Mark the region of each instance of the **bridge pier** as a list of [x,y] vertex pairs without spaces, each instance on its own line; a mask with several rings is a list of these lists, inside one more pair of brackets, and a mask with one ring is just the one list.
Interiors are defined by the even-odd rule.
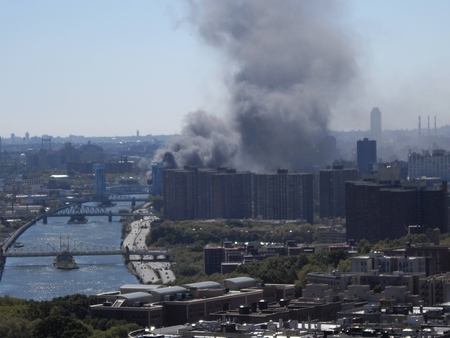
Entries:
[[131,204],[132,207],[135,207],[136,205],[136,199],[133,197]]
[[109,211],[108,216],[108,222],[112,222],[112,213],[113,212]]
[[43,218],[43,224],[47,224],[47,216],[45,216],[47,215],[43,216],[42,220]]
[[3,256],[3,247],[1,247],[0,250],[0,280],[1,280],[3,272],[4,266],[6,261],[6,257]]

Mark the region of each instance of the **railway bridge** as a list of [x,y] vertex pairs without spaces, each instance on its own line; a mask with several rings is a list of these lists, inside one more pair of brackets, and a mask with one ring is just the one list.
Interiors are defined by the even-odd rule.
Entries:
[[153,216],[153,214],[144,212],[130,213],[113,212],[104,207],[98,206],[88,206],[80,204],[65,207],[52,212],[42,214],[43,223],[47,224],[48,217],[70,217],[69,222],[74,223],[85,223],[84,221],[86,216],[108,216],[108,222],[112,222],[112,217],[115,216],[125,217],[126,216],[132,216],[138,219],[147,216]]
[[138,256],[141,261],[145,255],[147,260],[157,260],[164,261],[169,260],[169,251],[164,248],[157,248],[139,249],[135,250],[127,248],[118,248],[93,244],[87,245],[80,242],[75,248],[69,250],[68,247],[62,246],[58,249],[48,243],[44,245],[37,245],[26,247],[17,248],[13,247],[6,251],[0,250],[0,257],[4,259],[10,257],[43,257],[56,256],[61,254],[64,252],[68,253],[73,256],[113,255],[125,255],[129,260],[131,256]]

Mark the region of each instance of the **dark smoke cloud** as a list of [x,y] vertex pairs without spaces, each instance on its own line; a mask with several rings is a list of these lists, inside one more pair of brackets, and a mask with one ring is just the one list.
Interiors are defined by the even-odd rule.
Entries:
[[187,115],[181,135],[158,154],[159,158],[169,151],[173,156],[173,160],[180,166],[188,164],[203,167],[227,166],[258,171],[272,171],[279,167],[300,171],[309,170],[315,165],[322,165],[330,159],[324,159],[319,146],[327,136],[330,108],[341,96],[346,94],[349,85],[357,74],[355,51],[350,38],[339,25],[340,12],[334,6],[342,3],[319,1],[279,1],[200,1],[191,3],[189,20],[204,42],[222,52],[233,65],[236,70],[228,84],[232,99],[229,116],[223,120],[201,111]]

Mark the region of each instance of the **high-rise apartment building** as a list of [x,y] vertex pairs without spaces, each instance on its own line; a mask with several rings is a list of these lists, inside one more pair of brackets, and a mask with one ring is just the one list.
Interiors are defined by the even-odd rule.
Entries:
[[358,241],[364,238],[374,243],[387,238],[392,239],[399,238],[407,234],[409,225],[419,225],[423,233],[437,228],[444,233],[448,233],[448,207],[447,182],[443,181],[440,187],[427,187],[425,181],[410,182],[395,184],[379,181],[355,181],[346,183],[346,217],[347,239],[353,239]]
[[350,181],[357,181],[358,172],[357,169],[352,168],[344,169],[342,165],[333,165],[333,169],[319,170],[319,193],[320,215],[321,218],[336,217],[345,217],[345,182]]
[[371,138],[376,141],[380,142],[382,137],[382,122],[381,113],[379,109],[380,108],[374,107],[376,108],[373,108],[370,114],[370,118]]
[[409,154],[408,159],[408,176],[409,180],[412,180],[423,177],[438,177],[445,180],[450,181],[450,155],[447,151],[441,150],[434,150],[432,153],[425,151],[421,154],[413,152]]
[[172,220],[178,220],[197,219],[197,205],[196,201],[197,193],[197,181],[196,183],[198,169],[195,167],[185,167],[184,169],[176,170],[163,170],[164,176],[163,186],[164,206],[164,212],[167,217]]
[[371,173],[373,169],[373,165],[377,163],[377,157],[376,140],[369,140],[367,137],[362,140],[357,140],[357,165],[360,175],[365,174]]
[[212,204],[211,177],[217,171],[212,169],[199,169],[197,173],[197,194],[196,198],[197,212],[197,219],[212,219],[211,203]]
[[250,218],[252,214],[251,209],[252,174],[249,172],[238,172],[233,169],[219,168],[218,170],[208,169],[199,169],[196,167],[187,166],[183,169],[164,169],[163,193],[164,197],[164,211],[167,217],[172,220],[200,219],[221,218]]
[[164,166],[162,162],[156,162],[151,164],[152,174],[152,178],[151,193],[154,195],[162,195],[163,191],[163,172]]
[[314,218],[313,201],[313,174],[305,173],[289,173],[284,169],[280,169],[274,174],[254,174],[254,215],[257,217],[261,216],[264,219],[272,219],[276,220],[291,219],[291,220],[300,219],[312,223]]
[[211,214],[212,218],[223,218],[227,219],[232,218],[252,218],[252,197],[251,193],[252,189],[252,176],[250,172],[238,172],[234,169],[227,169],[223,168],[211,176]]

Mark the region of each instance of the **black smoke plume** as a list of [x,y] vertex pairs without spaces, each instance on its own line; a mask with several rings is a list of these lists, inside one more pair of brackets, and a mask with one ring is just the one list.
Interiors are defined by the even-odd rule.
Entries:
[[325,159],[320,146],[326,140],[331,107],[342,95],[346,95],[349,85],[357,75],[356,54],[351,40],[339,23],[340,13],[337,7],[342,2],[284,0],[280,1],[249,0],[245,1],[203,1],[191,2],[189,20],[203,41],[223,53],[232,65],[233,73],[227,83],[232,98],[227,118],[221,119],[201,111],[188,114],[181,134],[157,154],[156,160],[160,160],[169,153],[173,155],[173,165],[196,165],[200,167],[226,166],[257,171],[272,171],[280,167],[298,171],[310,170],[315,165],[322,165],[331,159]]

